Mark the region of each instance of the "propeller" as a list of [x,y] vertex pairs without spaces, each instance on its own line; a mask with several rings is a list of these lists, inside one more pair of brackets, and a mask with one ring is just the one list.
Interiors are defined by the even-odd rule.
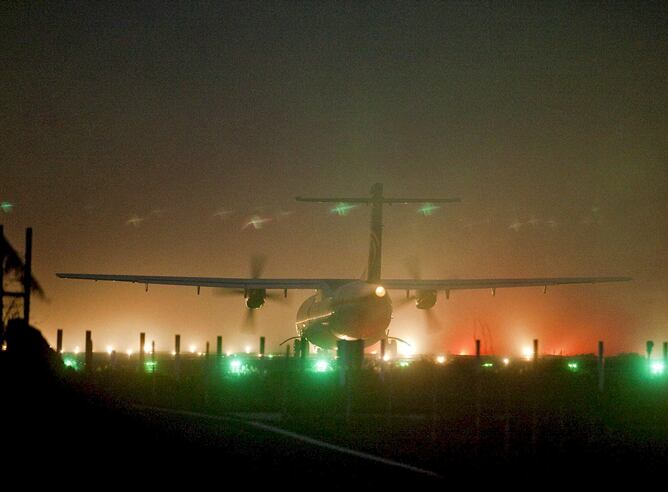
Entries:
[[[245,331],[254,332],[256,327],[256,311],[263,305],[266,300],[279,301],[284,301],[286,297],[276,292],[268,292],[264,289],[221,289],[216,290],[217,294],[223,296],[237,296],[241,294],[245,297],[247,307],[242,324],[242,329]],[[257,279],[261,278],[265,268],[267,260],[265,255],[256,254],[251,257],[250,266],[250,278]]]
[[[429,331],[434,332],[440,331],[442,327],[442,323],[436,314],[433,307],[425,309],[419,309],[423,314],[424,321]],[[422,274],[421,262],[417,256],[413,255],[404,260],[404,265],[408,271],[411,278],[415,280],[421,280]],[[417,291],[406,296],[397,302],[397,307],[401,307],[406,305],[411,302],[415,303],[420,297],[420,291]]]

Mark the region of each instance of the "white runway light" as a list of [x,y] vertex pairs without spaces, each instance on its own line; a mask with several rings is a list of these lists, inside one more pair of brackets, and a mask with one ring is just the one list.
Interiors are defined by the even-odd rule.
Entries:
[[376,287],[375,292],[376,296],[379,297],[384,297],[386,293],[386,289],[382,286],[380,285]]

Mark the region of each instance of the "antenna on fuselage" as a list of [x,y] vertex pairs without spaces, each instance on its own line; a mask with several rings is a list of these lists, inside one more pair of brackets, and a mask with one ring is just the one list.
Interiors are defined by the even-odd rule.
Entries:
[[460,198],[386,198],[383,194],[383,187],[382,183],[375,183],[371,188],[370,193],[371,197],[336,197],[318,198],[296,197],[297,201],[327,203],[340,203],[357,204],[361,203],[371,205],[370,240],[367,274],[367,282],[377,282],[381,280],[382,238],[383,222],[382,224],[383,209],[383,205],[397,203],[401,204],[412,203],[447,203],[460,202]]

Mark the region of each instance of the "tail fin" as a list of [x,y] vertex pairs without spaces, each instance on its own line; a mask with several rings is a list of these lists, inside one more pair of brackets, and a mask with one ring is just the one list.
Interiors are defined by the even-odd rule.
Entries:
[[383,227],[382,218],[382,205],[388,203],[444,203],[459,202],[460,198],[445,198],[441,199],[427,198],[385,198],[383,195],[383,187],[382,183],[377,183],[372,186],[370,193],[371,197],[347,197],[325,198],[314,198],[296,197],[298,201],[314,202],[359,203],[364,203],[372,206],[371,215],[369,253],[367,271],[367,282],[378,282],[381,278],[382,238]]

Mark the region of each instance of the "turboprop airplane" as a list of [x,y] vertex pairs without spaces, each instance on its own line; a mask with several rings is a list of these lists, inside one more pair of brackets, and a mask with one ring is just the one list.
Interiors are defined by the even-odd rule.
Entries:
[[444,292],[447,299],[454,290],[490,289],[493,295],[498,288],[540,286],[546,291],[548,286],[564,284],[586,284],[627,281],[632,279],[625,277],[560,277],[530,278],[466,279],[383,279],[381,275],[382,229],[383,204],[427,203],[433,204],[459,202],[459,198],[396,198],[384,196],[382,184],[378,183],[372,187],[369,197],[339,197],[317,198],[297,197],[297,201],[355,204],[365,204],[371,207],[370,240],[367,273],[366,279],[288,278],[257,278],[180,277],[68,273],[56,273],[60,278],[126,282],[145,284],[147,290],[150,284],[192,286],[197,288],[208,287],[242,290],[248,310],[256,310],[262,307],[272,290],[283,290],[286,297],[288,290],[299,289],[317,291],[302,303],[297,312],[296,321],[297,336],[319,347],[329,349],[335,348],[339,340],[363,340],[366,347],[390,336],[388,329],[392,316],[392,303],[388,290],[405,291],[408,298],[414,299],[416,308],[424,311],[435,307],[438,292]]

